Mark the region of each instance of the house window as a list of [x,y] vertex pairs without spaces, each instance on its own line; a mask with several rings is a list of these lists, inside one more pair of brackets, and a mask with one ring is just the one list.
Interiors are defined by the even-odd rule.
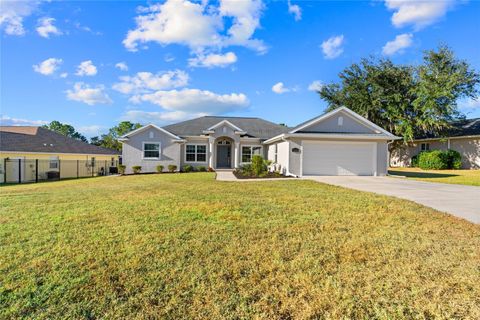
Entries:
[[91,167],[95,167],[96,163],[96,161],[95,157],[92,157],[91,160]]
[[113,156],[111,159],[111,167],[114,167],[115,165],[115,159]]
[[143,158],[146,159],[158,159],[160,156],[160,143],[154,142],[147,142],[149,143],[144,142],[143,145]]
[[262,147],[260,146],[242,146],[242,156],[241,154],[242,163],[250,163],[253,155],[261,155],[261,151]]
[[421,151],[428,151],[430,150],[430,146],[429,143],[421,143]]
[[56,157],[52,157],[51,159],[50,157],[49,165],[49,169],[58,169],[58,158]]
[[185,161],[188,162],[206,162],[206,151],[207,149],[205,144],[188,144],[186,145],[185,154]]

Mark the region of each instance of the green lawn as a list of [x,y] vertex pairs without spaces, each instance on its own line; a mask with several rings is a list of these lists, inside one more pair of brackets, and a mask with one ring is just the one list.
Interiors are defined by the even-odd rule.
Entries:
[[406,176],[408,178],[423,181],[437,182],[441,183],[458,184],[480,186],[480,170],[424,170],[417,168],[392,168],[389,170],[389,174],[402,176]]
[[0,189],[0,319],[17,318],[52,319],[56,318],[153,319],[201,318],[206,319],[240,319],[253,318],[276,319],[335,318],[373,319],[436,318],[480,319],[480,227],[407,201],[296,179],[241,183],[216,181],[211,173],[192,173],[96,178],[4,187]]

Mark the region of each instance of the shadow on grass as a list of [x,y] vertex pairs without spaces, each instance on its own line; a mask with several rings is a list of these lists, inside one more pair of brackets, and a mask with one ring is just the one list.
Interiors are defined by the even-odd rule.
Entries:
[[395,175],[408,177],[415,178],[443,178],[459,176],[460,175],[452,174],[433,173],[429,172],[416,172],[400,171],[390,170],[387,172],[391,175]]

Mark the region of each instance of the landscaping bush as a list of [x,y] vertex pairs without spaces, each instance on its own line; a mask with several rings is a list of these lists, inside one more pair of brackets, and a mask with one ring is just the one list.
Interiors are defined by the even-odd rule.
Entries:
[[156,167],[157,173],[162,173],[164,168],[164,166],[163,165],[159,165],[157,166]]
[[418,165],[421,169],[426,170],[440,170],[448,168],[448,158],[447,153],[439,150],[432,150],[434,151],[422,152],[418,156]]
[[241,174],[242,173],[244,175],[249,176],[253,175],[252,165],[250,164],[245,164],[240,167]]
[[177,170],[177,166],[175,165],[168,165],[168,168],[169,172],[173,173],[174,172]]
[[461,154],[457,151],[449,149],[446,153],[448,160],[448,168],[451,169],[461,169],[462,165],[462,163]]
[[118,170],[118,173],[122,175],[125,174],[126,168],[126,166],[124,165],[119,165],[117,166]]
[[196,168],[199,170],[197,171],[202,172],[206,172],[207,170],[205,166],[200,166]]
[[183,172],[187,172],[185,173],[191,172],[193,171],[193,167],[190,165],[185,165],[183,168]]
[[412,157],[412,165],[413,167],[417,166],[424,170],[431,170],[454,169],[460,169],[462,164],[461,161],[461,154],[454,150],[440,151],[442,150],[434,150],[430,151],[425,151],[421,152],[416,156]]
[[133,173],[136,174],[137,174],[141,172],[141,168],[143,167],[139,166],[132,166]]
[[261,175],[266,173],[267,169],[267,167],[264,160],[262,156],[258,155],[254,155],[252,158],[251,164],[252,172],[255,176],[261,176]]
[[418,167],[418,159],[420,154],[416,154],[418,155],[414,155],[411,159],[411,167]]

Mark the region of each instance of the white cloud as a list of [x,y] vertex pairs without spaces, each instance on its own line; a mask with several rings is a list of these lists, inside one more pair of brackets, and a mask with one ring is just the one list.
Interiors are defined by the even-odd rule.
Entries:
[[234,52],[228,52],[224,54],[216,54],[200,55],[194,58],[189,59],[189,65],[193,67],[204,67],[208,68],[219,67],[225,67],[236,62],[237,61],[237,57]]
[[461,109],[480,109],[480,98],[475,99],[471,98],[467,98],[469,99],[464,99],[458,103]]
[[300,21],[301,19],[302,11],[300,7],[301,6],[295,5],[297,4],[292,5],[290,0],[289,2],[288,0],[288,12],[294,15],[295,22],[296,21]]
[[63,62],[63,60],[62,59],[54,58],[50,58],[46,60],[45,60],[37,65],[33,65],[33,67],[34,71],[44,75],[52,75],[59,67]]
[[343,34],[338,36],[334,36],[323,42],[321,45],[322,50],[326,59],[333,59],[341,55],[344,51],[342,46],[344,42],[344,38]]
[[36,29],[38,34],[43,37],[45,38],[49,38],[51,34],[54,35],[61,35],[62,33],[57,27],[52,24],[55,22],[55,19],[50,17],[43,17],[38,20],[39,25]]
[[0,28],[3,29],[6,34],[20,36],[25,34],[25,30],[23,24],[23,19],[31,15],[34,10],[38,7],[40,1],[10,1],[2,0],[0,3]]
[[84,135],[88,137],[98,136],[105,131],[106,128],[104,126],[96,125],[91,125],[89,126],[79,126],[77,129],[77,131]]
[[74,86],[73,90],[66,90],[68,100],[71,100],[83,102],[89,105],[102,104],[109,104],[113,102],[110,98],[104,91],[105,87],[102,85],[100,85],[93,87],[90,86],[81,82],[76,82]]
[[308,86],[308,90],[317,92],[321,90],[323,86],[323,83],[321,81],[317,80],[315,80]]
[[401,34],[396,36],[396,38],[392,41],[388,41],[382,49],[382,53],[385,55],[392,55],[396,53],[403,53],[404,49],[405,49],[411,46],[413,42],[413,34]]
[[[216,50],[231,45],[245,46],[264,53],[266,48],[262,41],[253,38],[253,34],[260,25],[260,17],[264,6],[261,0],[246,0],[240,1],[220,0],[220,6],[208,5],[208,1],[196,2],[191,2],[187,0],[168,0],[161,4],[154,4],[139,11],[140,15],[135,18],[137,26],[135,29],[128,31],[127,35],[123,42],[124,46],[129,50],[136,51],[139,44],[150,42],[156,42],[162,45],[175,44],[187,45],[193,52],[201,52],[206,49]],[[230,25],[226,31],[224,25]]]
[[77,69],[76,75],[81,76],[93,76],[97,74],[97,69],[96,67],[91,60],[89,60],[81,62]]
[[285,86],[283,82],[279,82],[272,86],[272,90],[274,93],[281,94],[292,91],[296,91],[295,89],[291,89],[286,87]]
[[40,120],[33,120],[17,118],[13,118],[8,116],[2,115],[0,115],[0,124],[4,126],[40,126],[44,125],[48,123],[48,121]]
[[149,72],[140,72],[133,76],[123,76],[119,78],[122,82],[116,83],[112,86],[113,89],[125,94],[138,93],[144,93],[149,91],[170,89],[187,86],[189,79],[188,74],[180,70],[176,70],[174,71],[166,71],[168,72],[154,74]]
[[126,63],[124,62],[120,62],[116,64],[115,67],[116,68],[122,71],[128,71],[128,67]]
[[235,93],[220,95],[206,90],[192,89],[186,89],[181,90],[159,91],[147,94],[133,96],[130,100],[133,103],[149,102],[157,105],[168,111],[182,111],[180,112],[199,114],[197,113],[216,114],[221,114],[234,111],[248,107],[249,103],[247,96],[241,93]]
[[68,73],[64,72],[65,73],[61,73],[60,76],[62,78],[67,78],[68,77]]
[[185,120],[206,115],[207,114],[202,113],[194,114],[180,111],[162,112],[149,112],[138,110],[128,110],[121,118],[121,120],[126,121],[139,122],[137,123],[146,124],[151,123],[163,125],[163,124],[171,122],[176,122]]
[[434,23],[444,16],[448,10],[452,8],[454,4],[454,0],[385,0],[386,7],[394,12],[391,19],[393,25],[398,28],[409,25],[413,25],[416,30],[418,30]]

